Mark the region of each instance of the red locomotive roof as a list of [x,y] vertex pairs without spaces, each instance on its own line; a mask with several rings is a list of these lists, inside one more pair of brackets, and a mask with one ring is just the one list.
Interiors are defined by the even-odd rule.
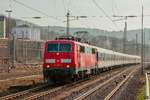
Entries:
[[45,42],[48,42],[46,43],[53,42],[72,42],[72,43],[76,41],[70,40],[50,40]]

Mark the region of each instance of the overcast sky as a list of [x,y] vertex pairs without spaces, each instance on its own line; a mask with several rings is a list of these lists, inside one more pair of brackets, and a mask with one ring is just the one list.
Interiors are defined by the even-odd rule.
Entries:
[[[87,18],[71,21],[70,24],[71,27],[81,27],[94,28],[110,30],[123,30],[124,26],[124,21],[122,20],[123,21],[112,22],[109,18],[113,19],[111,20],[119,19],[121,18],[114,18],[111,16],[116,15],[126,15],[124,16],[131,15],[135,15],[139,17],[135,18],[129,18],[128,21],[128,29],[137,29],[141,27],[141,0],[17,0],[18,1],[23,3],[28,6],[40,11],[45,14],[42,14],[25,7],[24,6],[19,4],[14,0],[0,0],[0,13],[6,15],[8,14],[4,11],[11,8],[12,10],[12,17],[30,21],[43,26],[47,25],[56,26],[64,26],[67,24],[64,21],[66,20],[65,16],[68,9],[70,10],[72,16],[88,16],[88,18]],[[150,16],[146,16],[150,14],[150,0],[143,0],[144,4],[144,15],[146,15],[144,18],[144,27],[149,28],[150,28]],[[98,6],[102,8],[109,17],[108,19],[103,12],[94,4],[94,1],[96,2]],[[33,16],[39,16],[44,18],[38,19],[32,19]],[[52,16],[47,18],[46,14]],[[57,16],[57,20],[52,18]]]

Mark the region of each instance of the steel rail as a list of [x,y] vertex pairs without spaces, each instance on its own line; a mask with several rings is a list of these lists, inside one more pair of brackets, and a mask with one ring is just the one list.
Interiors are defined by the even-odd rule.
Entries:
[[34,100],[41,97],[45,96],[52,93],[62,89],[65,88],[66,88],[70,86],[74,86],[72,85],[78,84],[87,80],[89,79],[88,78],[78,81],[68,84],[54,88],[55,89],[48,90],[34,95],[26,98],[23,100]]
[[[4,100],[15,99],[19,97],[23,96],[32,92],[40,89],[46,86],[40,86],[42,87],[38,87],[27,90],[13,94],[2,97],[0,97],[0,100]],[[28,100],[30,98],[32,100],[32,98],[37,98],[41,96],[46,95],[53,92],[58,91],[60,89],[73,85],[84,81],[88,79],[83,79],[85,80],[79,80],[81,81],[74,82],[70,84],[68,84],[61,86],[55,88],[47,91],[48,92],[43,92],[39,94],[35,95],[32,96],[27,98]],[[7,80],[8,82],[7,78],[6,80],[0,80],[1,81],[6,81]]]
[[[82,94],[73,100],[82,100],[89,96],[93,93],[98,90],[106,84],[107,84],[112,81],[116,78],[123,74],[124,73],[134,68],[132,68],[132,67],[128,69],[127,69],[122,72],[121,72],[118,74],[112,77],[106,81],[101,84],[100,84],[94,88],[88,91],[83,94]],[[134,71],[135,71],[135,70],[134,69]]]
[[62,87],[58,87],[48,91],[37,94],[26,98],[23,100],[34,100],[38,98],[43,97],[45,95],[47,95],[51,93],[59,90],[65,87],[63,85]]
[[[36,94],[27,98],[23,99],[26,100],[33,100],[37,99],[41,97],[43,97],[52,93],[60,90],[60,89],[67,88],[69,86],[71,86],[75,84],[80,83],[86,80],[82,80],[80,81],[79,81],[69,84],[56,88],[46,91],[42,92],[43,93]],[[125,69],[124,73],[126,71]],[[129,70],[128,68],[127,70]]]
[[14,80],[18,80],[30,78],[38,77],[42,77],[42,75],[32,75],[28,76],[18,77],[14,78],[16,77],[6,79],[4,80],[0,80],[0,84],[2,82],[5,82],[13,80],[14,82]]
[[[72,86],[76,84],[78,84],[82,82],[86,82],[84,81],[88,80],[88,78],[84,78],[86,79],[83,79],[79,81],[74,82],[70,84],[65,84],[67,85],[62,86],[49,90],[39,93],[24,99],[25,100],[34,100],[41,97],[48,95],[52,93],[60,90],[64,88],[66,88],[70,86]],[[95,78],[96,78],[94,75],[92,79]]]
[[26,95],[32,92],[36,91],[45,87],[49,85],[50,84],[45,84],[43,85],[42,85],[38,87],[33,88],[20,92],[13,94],[2,97],[0,97],[0,100],[11,100],[12,99],[13,100],[24,95]]
[[105,100],[110,100],[113,95],[124,85],[133,74],[137,69],[135,69],[131,72],[130,72],[128,76],[122,81],[118,84],[116,88],[111,91],[104,99]]

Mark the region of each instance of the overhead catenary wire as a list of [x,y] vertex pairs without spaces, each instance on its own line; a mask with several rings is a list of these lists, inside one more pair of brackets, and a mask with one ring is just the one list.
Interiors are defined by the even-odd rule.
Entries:
[[101,11],[104,13],[105,17],[109,19],[115,26],[117,29],[118,27],[116,24],[111,18],[100,5],[94,0],[92,0],[94,5]]
[[141,9],[141,2],[142,4],[141,0],[138,0],[139,9]]
[[[55,17],[55,16],[49,16],[49,15],[41,11],[26,4],[17,0],[11,0],[14,1],[15,3],[19,4],[27,8],[46,16],[47,18],[50,18],[59,21],[63,23],[63,20],[61,19],[62,17],[61,18]],[[107,17],[108,19],[111,20],[115,25],[118,28],[118,26],[116,25],[117,24],[112,21],[112,19],[110,18],[110,16],[107,15],[107,13],[104,11],[105,10],[98,5],[95,0],[93,0],[95,2],[95,5],[97,5],[98,8],[101,8],[102,11],[103,11],[103,13],[105,14],[105,17]],[[69,0],[68,2],[70,3],[67,3],[69,5],[71,4],[71,1]],[[67,7],[65,7],[65,4],[63,3],[64,6],[64,10],[66,8],[67,9]],[[63,1],[64,2],[64,1]],[[69,8],[69,7],[68,7]],[[43,18],[43,17],[42,18]]]
[[[70,19],[70,21],[77,21],[78,20],[78,21],[82,26],[84,26],[88,28],[89,26],[87,24],[83,23],[83,21],[81,22],[81,21],[79,21],[79,20],[83,20],[83,17],[86,17],[87,20],[89,17],[93,18],[97,16],[84,16],[84,15],[79,16],[77,15],[77,16],[69,16],[74,19]],[[70,10],[71,8],[68,6],[74,3],[71,2],[71,0],[66,0],[66,5],[65,5],[65,2],[64,2],[65,0],[62,0],[63,7],[65,9],[66,12],[67,10],[72,11]],[[80,12],[81,10],[78,10],[76,13]],[[65,20],[64,22],[66,22]],[[77,1],[76,1],[77,2]],[[75,12],[75,11],[74,11]],[[82,18],[81,18],[82,17]],[[85,18],[84,18],[85,19]]]
[[116,8],[118,14],[120,12],[117,5],[116,0],[113,0],[115,8]]
[[19,1],[15,0],[12,1],[17,2],[15,3],[19,4],[27,8],[39,13],[46,16],[55,20],[63,22],[61,21],[63,20],[58,19],[58,18],[53,16],[49,16],[49,15],[39,10],[29,6]]
[[63,7],[65,12],[66,12],[67,8],[66,8],[64,0],[62,0]]
[[[95,20],[97,21],[90,21],[91,24],[92,22],[92,26],[90,27],[91,29],[93,25],[96,24],[100,26],[101,26],[101,22],[100,24],[99,21]],[[98,19],[104,17],[102,16],[88,16],[89,19],[90,17],[93,18],[97,18]],[[91,5],[91,0],[87,0],[89,7],[93,7]],[[90,9],[96,9],[94,8],[96,7],[92,8]],[[87,11],[89,12],[88,9]],[[89,23],[88,25],[90,25]]]
[[[86,18],[90,16],[70,16],[71,18],[75,18],[73,19],[68,20],[71,21],[77,21],[82,25],[87,27],[88,28],[87,24],[84,24],[80,21],[78,20],[82,20],[79,18],[83,17],[87,17]],[[68,5],[65,5],[65,2],[66,1],[62,0],[63,7],[65,11],[69,11],[68,10],[70,11],[69,5],[71,4],[71,0],[70,0],[67,2],[66,3]],[[65,22],[67,21],[62,21]]]
[[[45,16],[55,20],[63,22],[62,20],[57,17],[51,16],[50,16],[47,14],[39,10],[25,4],[17,0],[12,0],[15,2],[18,4],[19,4],[25,7],[34,11],[42,14],[42,15],[46,15]],[[110,19],[109,17],[105,12],[104,10],[102,11],[106,14],[104,15],[108,17],[106,18],[109,18],[111,21],[111,17]],[[70,0],[69,1],[68,5],[70,5],[71,0],[70,2]],[[64,8],[65,10],[65,6],[64,4]],[[70,7],[66,8],[69,9],[69,8]],[[96,0],[92,0],[94,1]]]
[[[79,19],[84,16],[72,16],[70,16],[75,18],[70,20],[71,21],[79,20],[77,21],[82,25],[88,27],[86,28],[90,28],[87,26],[87,24],[82,23],[84,22],[78,21],[82,19]],[[67,6],[68,7],[63,7],[67,9],[65,10],[69,9],[68,10],[70,9],[69,6],[71,4],[71,0],[69,0],[67,4]],[[64,0],[63,1],[63,5],[65,6],[64,1]],[[85,16],[87,18],[89,16]],[[79,12],[78,10],[77,12]],[[65,21],[64,20],[64,22],[65,22]]]
[[9,0],[9,10],[12,10],[12,0]]
[[115,8],[114,4],[115,6],[114,1],[115,0],[112,0],[112,11],[113,15],[116,15]]
[[[85,15],[86,18],[89,22],[89,18],[103,18],[105,16],[93,16],[91,15],[92,16],[87,15],[89,16]],[[73,18],[74,17],[76,19],[72,19],[69,21],[81,20],[80,19],[80,17],[85,16],[83,15],[81,16],[69,16]],[[85,20],[83,24],[83,21],[81,22],[79,21],[81,25],[82,24],[84,26],[86,26],[88,28],[93,28],[88,26],[90,24],[86,24],[85,22],[88,22],[86,21]],[[91,3],[87,3],[89,4],[89,7],[91,7]],[[81,10],[78,10],[77,13],[81,12]],[[96,20],[96,24],[99,24],[101,23],[98,23]],[[70,2],[65,4],[68,4],[66,5],[70,4]],[[111,26],[110,28],[112,29]],[[88,0],[90,1],[92,0]],[[64,5],[64,1],[63,4]],[[64,22],[66,22],[65,20]],[[77,1],[76,0],[76,2],[77,2]],[[68,7],[66,7],[66,8],[67,8]],[[71,8],[70,7],[70,9],[71,9]],[[64,7],[64,8],[65,8],[65,7]]]
[[67,6],[67,10],[70,10],[70,7],[69,7],[71,4],[71,0],[69,0],[67,4],[68,8]]
[[[102,26],[102,24],[101,23],[99,23],[99,21],[101,22],[101,19],[107,16],[102,16],[100,15],[100,16],[95,15],[95,16],[87,16],[87,18],[96,18],[97,19],[96,21],[91,21],[90,23],[96,24],[100,26]],[[91,5],[93,1],[92,0],[87,0],[88,4],[89,4],[89,7],[92,7]],[[113,28],[111,26],[107,26],[108,28],[113,30]],[[92,9],[95,9],[95,3]],[[116,27],[118,27],[117,24]],[[98,19],[99,21],[97,21]],[[112,19],[110,18],[110,19]],[[89,12],[89,11],[88,12]],[[108,16],[109,17],[109,16]]]

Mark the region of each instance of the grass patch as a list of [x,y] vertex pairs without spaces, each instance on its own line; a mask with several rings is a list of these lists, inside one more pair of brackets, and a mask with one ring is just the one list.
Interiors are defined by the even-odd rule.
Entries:
[[145,91],[144,93],[145,87],[145,85],[141,87],[138,91],[137,95],[136,100],[144,100],[144,95]]
[[[136,100],[144,100],[145,90],[145,83],[144,86],[141,87],[138,91],[136,98]],[[150,86],[150,79],[149,81],[149,88]]]

